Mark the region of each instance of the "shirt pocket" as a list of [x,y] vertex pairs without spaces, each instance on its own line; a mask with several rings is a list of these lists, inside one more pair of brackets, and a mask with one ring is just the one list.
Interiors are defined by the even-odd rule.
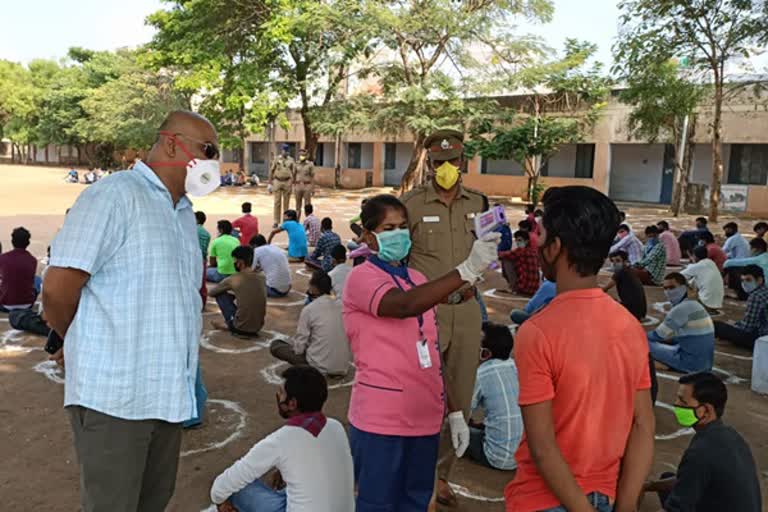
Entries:
[[426,249],[427,253],[434,253],[446,247],[450,240],[449,228],[441,222],[433,223],[428,223],[422,222],[419,227],[418,240],[420,246]]

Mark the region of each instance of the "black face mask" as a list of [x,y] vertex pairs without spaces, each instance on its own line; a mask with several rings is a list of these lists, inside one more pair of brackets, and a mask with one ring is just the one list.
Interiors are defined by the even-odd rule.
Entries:
[[546,258],[544,254],[544,250],[549,244],[539,247],[539,259],[541,266],[542,271],[544,278],[551,282],[556,282],[555,266],[554,264],[559,256],[559,253],[551,263],[547,262]]
[[291,416],[287,410],[289,398],[284,401],[281,401],[277,393],[276,398],[277,406],[279,414],[283,419],[287,419]]

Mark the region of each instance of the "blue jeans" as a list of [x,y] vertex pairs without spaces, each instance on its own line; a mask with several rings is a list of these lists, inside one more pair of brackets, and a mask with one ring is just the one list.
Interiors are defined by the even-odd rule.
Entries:
[[281,298],[287,296],[290,292],[290,288],[287,292],[282,292],[272,287],[268,286],[267,287],[267,296],[270,298]]
[[[597,512],[613,512],[614,507],[610,502],[609,497],[597,492],[593,492],[587,495],[587,497],[590,503]],[[567,512],[567,508],[560,506],[541,511],[539,512]]]
[[229,277],[229,275],[225,275],[218,272],[217,268],[208,268],[206,272],[206,278],[208,282],[218,283]]
[[195,385],[195,395],[197,404],[196,415],[182,424],[184,428],[191,428],[202,424],[208,393],[203,380],[199,362],[198,364]]
[[510,318],[512,322],[518,325],[522,325],[530,316],[529,314],[522,310],[515,309],[510,312]]
[[285,490],[275,491],[257,479],[241,490],[231,496],[229,500],[236,509],[240,512],[285,512],[287,505],[287,498]]
[[487,308],[482,297],[479,290],[476,288],[476,299],[479,304],[481,312],[482,323],[484,324],[488,322],[488,317]]
[[358,487],[358,494],[356,500],[356,512],[423,512],[427,510],[433,492],[438,453],[439,435],[413,437],[395,436],[374,434],[362,431],[350,425],[350,442],[354,465],[355,480]]
[[215,297],[216,302],[220,309],[229,330],[234,334],[249,336],[257,336],[259,333],[251,333],[240,330],[234,324],[234,320],[238,309],[235,300],[235,295],[228,293],[223,293]]
[[692,354],[681,352],[679,344],[670,345],[670,344],[648,341],[649,349],[651,357],[656,361],[660,362],[674,370],[683,373],[691,373],[701,371],[710,371],[712,367],[712,360],[714,356],[714,346],[712,346],[712,356]]

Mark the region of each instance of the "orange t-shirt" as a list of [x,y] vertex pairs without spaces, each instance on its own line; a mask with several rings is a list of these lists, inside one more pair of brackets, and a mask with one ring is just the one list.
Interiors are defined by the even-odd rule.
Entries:
[[[557,443],[571,471],[585,495],[596,491],[615,498],[621,460],[633,421],[635,391],[650,388],[648,346],[645,332],[637,320],[623,306],[599,289],[585,289],[560,294],[546,307],[523,324],[516,337],[514,356],[519,374],[519,403],[522,407],[551,400]],[[525,434],[516,455],[518,467],[515,479],[505,487],[506,512],[529,512],[556,507],[560,504],[536,469]]]

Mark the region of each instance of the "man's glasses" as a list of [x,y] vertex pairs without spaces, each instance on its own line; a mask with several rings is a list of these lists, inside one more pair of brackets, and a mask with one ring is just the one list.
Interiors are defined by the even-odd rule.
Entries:
[[182,137],[198,144],[206,158],[211,160],[218,159],[220,154],[218,147],[213,143],[209,141],[202,141],[181,133],[177,133],[172,135],[175,137]]

